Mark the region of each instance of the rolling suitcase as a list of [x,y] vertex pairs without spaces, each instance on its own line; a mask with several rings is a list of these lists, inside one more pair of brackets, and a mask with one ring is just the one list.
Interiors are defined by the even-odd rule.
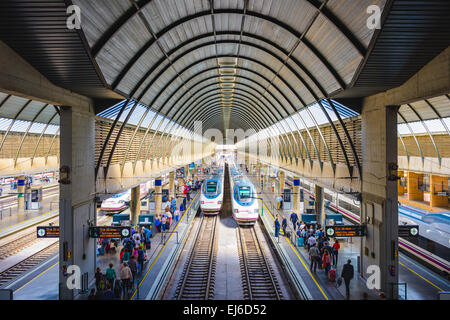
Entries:
[[328,273],[328,277],[330,281],[334,282],[336,279],[336,271],[334,269],[330,269]]
[[304,243],[304,238],[302,237],[298,237],[297,241],[297,245],[300,247],[302,247]]

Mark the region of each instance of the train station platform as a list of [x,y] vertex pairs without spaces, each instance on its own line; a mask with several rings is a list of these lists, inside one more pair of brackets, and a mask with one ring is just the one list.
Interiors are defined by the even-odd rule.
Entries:
[[438,213],[439,212],[450,212],[450,208],[448,207],[442,207],[434,206],[432,207],[429,202],[424,201],[410,200],[407,199],[407,196],[403,195],[399,195],[398,199],[400,203],[430,212]]
[[[199,194],[191,193],[191,201],[187,203],[187,208],[182,215],[178,224],[173,221],[169,232],[159,232],[153,235],[151,239],[151,249],[147,250],[146,254],[147,258],[143,271],[137,278],[130,296],[131,299],[154,299],[151,294],[156,294],[160,288],[164,283],[160,282],[168,271],[167,269],[175,258],[174,254],[177,248],[181,245],[182,235],[185,235],[196,213],[199,206]],[[57,254],[44,263],[19,278],[5,288],[12,289],[14,293],[14,300],[58,300],[58,290],[59,264]],[[110,263],[112,263],[116,272],[117,277],[119,278],[121,264],[119,254],[122,247],[121,243],[114,252],[97,255],[97,265],[104,275]],[[87,299],[90,289],[95,287],[95,280],[92,274],[89,280],[89,290],[84,294],[80,294],[77,298],[82,300]],[[110,225],[112,217],[103,215],[98,219],[103,221],[99,224]],[[182,199],[177,197],[177,206],[181,205]]]
[[7,196],[0,198],[0,205],[7,200],[8,205],[0,208],[0,239],[40,222],[53,218],[58,216],[59,200],[58,198],[59,194],[59,184],[53,184],[44,188],[43,195],[42,205],[41,209],[31,210],[18,209],[17,204],[17,197]]
[[[313,274],[309,271],[310,261],[308,251],[303,247],[296,246],[296,238],[290,219],[291,210],[277,210],[275,198],[277,194],[271,192],[268,188],[263,190],[259,195],[263,202],[264,211],[264,215],[268,214],[270,220],[274,220],[277,214],[280,218],[279,220],[281,225],[282,217],[286,217],[288,224],[288,229],[292,235],[290,240],[284,236],[277,239],[289,254],[293,263],[310,291],[313,299],[345,299],[345,287],[343,283],[339,288],[334,282],[329,281],[327,276],[323,270],[317,270],[317,274]],[[399,295],[400,299],[416,300],[431,300],[438,299],[438,291],[450,291],[450,282],[441,276],[432,271],[400,252],[399,257]],[[361,300],[364,292],[368,294],[369,299],[378,299],[379,292],[367,288],[365,279],[361,277],[358,271],[358,257],[360,254],[360,238],[339,238],[340,247],[336,273],[337,278],[341,275],[343,265],[350,259],[354,268],[355,275],[350,284],[351,300]],[[309,196],[308,192],[305,192],[305,201],[308,201]],[[344,220],[344,224],[351,224],[351,222]],[[335,242],[331,239],[330,246]],[[325,209],[331,213],[333,212],[329,209]]]

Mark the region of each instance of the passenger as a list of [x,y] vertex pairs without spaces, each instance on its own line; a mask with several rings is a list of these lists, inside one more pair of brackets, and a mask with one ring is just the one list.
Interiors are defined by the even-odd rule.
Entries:
[[290,217],[291,223],[292,221],[294,231],[296,231],[297,227],[298,216],[297,213],[293,212],[292,212]]
[[137,259],[138,265],[139,267],[138,272],[140,275],[143,271],[145,258],[145,252],[142,248],[138,250],[138,255]]
[[316,273],[317,267],[321,259],[320,256],[320,252],[316,246],[315,242],[314,244],[311,245],[309,250],[310,264],[310,271]]
[[166,212],[167,217],[168,221],[167,220],[168,225],[167,230],[169,230],[172,223],[171,224],[172,220],[172,215],[169,210],[168,212]]
[[190,197],[190,192],[187,192],[186,197],[187,202],[190,202],[191,198]]
[[[97,267],[95,275],[94,274],[96,289],[99,290],[100,288],[100,282],[103,278],[103,275],[100,268],[98,267]],[[104,289],[103,287],[102,291]]]
[[91,289],[90,293],[88,297],[88,300],[96,300],[96,291],[95,289]]
[[159,216],[157,217],[156,217],[155,221],[155,225],[158,232],[161,232],[161,221]]
[[[314,245],[316,245],[317,241],[315,237],[312,235],[311,234],[307,240],[308,250],[310,250],[310,248]],[[320,252],[319,250],[319,254],[320,256]]]
[[131,271],[132,275],[132,280],[133,282],[136,278],[136,274],[139,272],[138,268],[138,264],[134,256],[132,256],[128,263],[128,265]]
[[186,208],[187,201],[185,196],[183,199],[183,208]]
[[180,218],[180,210],[176,209],[174,213],[175,224],[176,223],[177,225]]
[[110,262],[109,267],[106,271],[106,279],[109,284],[110,287],[112,288],[114,284],[114,282],[116,278],[116,274],[112,263],[111,264]]
[[139,232],[135,232],[132,238],[133,238],[134,242],[134,247],[136,248],[140,245],[141,241],[141,236]]
[[282,225],[283,231],[283,233],[286,237],[287,233],[287,229],[286,231],[287,225],[287,221],[286,217],[283,216]]
[[332,254],[333,260],[333,265],[336,266],[337,266],[338,262],[338,254],[340,249],[340,245],[338,239],[335,239],[335,241],[332,248],[333,256]]
[[114,299],[119,300],[121,299],[122,287],[119,280],[117,279],[116,278],[113,292],[114,294]]
[[130,280],[132,277],[132,273],[127,263],[124,263],[124,264],[121,270],[120,271],[120,277],[122,284],[123,291],[123,295],[124,299],[127,299],[128,297],[128,292],[130,285]]
[[107,286],[106,292],[105,290],[103,293],[103,299],[106,300],[113,300],[114,296],[114,294],[112,290],[111,286]]
[[386,294],[385,296],[384,292],[380,292],[379,295],[379,300],[386,300]]
[[324,250],[324,253],[322,257],[322,267],[324,270],[326,275],[328,276],[328,273],[331,267],[331,258],[328,250]]
[[166,229],[166,225],[167,219],[166,215],[162,215],[161,221],[161,225],[162,231],[163,233]]
[[278,218],[278,215],[275,219],[274,223],[275,237],[279,237],[280,225]]
[[131,256],[130,252],[128,248],[125,248],[125,250],[122,257],[122,261],[120,262],[124,263],[127,263],[129,261]]
[[347,261],[347,264],[344,265],[343,268],[341,276],[344,280],[344,281],[346,288],[346,298],[347,300],[350,299],[350,282],[354,275],[354,269],[352,265],[351,266],[351,261],[349,258]]

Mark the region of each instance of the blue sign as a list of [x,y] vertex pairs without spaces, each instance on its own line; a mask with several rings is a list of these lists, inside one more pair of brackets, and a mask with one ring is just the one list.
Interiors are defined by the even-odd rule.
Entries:
[[294,179],[293,182],[294,186],[300,186],[300,179]]
[[24,186],[25,184],[25,180],[18,180],[18,181],[17,185],[20,186]]
[[193,162],[189,164],[190,169],[191,168],[195,168],[195,163]]
[[162,186],[162,180],[160,179],[156,179],[155,182],[155,186]]

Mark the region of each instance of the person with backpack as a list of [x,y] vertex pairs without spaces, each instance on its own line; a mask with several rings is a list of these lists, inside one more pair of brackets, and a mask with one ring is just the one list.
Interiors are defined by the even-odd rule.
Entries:
[[109,284],[110,287],[113,288],[116,277],[116,275],[112,262],[111,264],[110,262],[109,267],[106,271],[106,279]]
[[130,259],[131,255],[129,249],[127,248],[126,247],[122,256],[121,262],[123,263],[127,263]]
[[145,258],[145,253],[143,249],[141,247],[138,251],[138,255],[137,260],[139,267],[138,271],[140,275],[143,271]]
[[275,237],[279,237],[280,225],[278,218],[278,215],[275,219],[274,224]]
[[320,252],[315,243],[310,245],[309,253],[310,261],[310,271],[316,273],[317,267],[321,259],[320,256]]
[[132,277],[132,273],[127,263],[124,263],[122,268],[120,271],[120,277],[122,284],[124,300],[128,298],[128,291],[130,287],[130,281]]

